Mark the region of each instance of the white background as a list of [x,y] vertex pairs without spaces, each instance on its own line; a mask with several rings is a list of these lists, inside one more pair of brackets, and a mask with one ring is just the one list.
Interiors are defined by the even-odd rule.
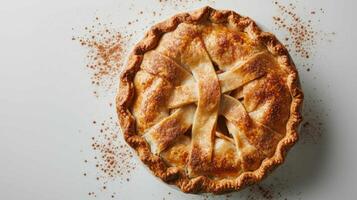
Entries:
[[[247,190],[237,193],[233,193],[231,197],[184,194],[174,188],[163,183],[152,175],[139,163],[137,168],[131,175],[129,183],[121,183],[117,180],[110,182],[106,191],[101,191],[97,181],[92,177],[84,177],[82,172],[95,173],[95,169],[83,164],[83,160],[93,153],[90,147],[89,135],[97,133],[90,121],[116,113],[106,105],[115,98],[112,93],[100,98],[94,98],[89,74],[86,68],[86,51],[76,42],[71,41],[72,36],[79,33],[80,28],[92,23],[95,17],[99,16],[113,23],[114,28],[125,26],[128,21],[139,18],[139,22],[130,28],[137,30],[146,27],[147,23],[153,20],[158,22],[179,11],[191,10],[208,4],[221,9],[232,9],[255,20],[267,30],[275,32],[279,38],[283,38],[284,34],[273,29],[272,16],[278,12],[271,2],[263,0],[239,0],[195,3],[184,6],[166,6],[161,16],[145,15],[150,11],[159,9],[160,5],[157,0],[124,2],[119,0],[76,0],[48,1],[42,0],[6,1],[2,0],[0,6],[0,200],[50,200],[65,200],[92,199],[88,192],[95,191],[97,195],[96,199],[110,199],[111,193],[116,192],[115,199],[127,200],[136,199],[235,199],[260,199],[261,195]],[[273,187],[273,199],[357,199],[356,129],[357,125],[357,93],[356,35],[357,3],[353,0],[336,1],[330,0],[296,1],[290,1],[299,6],[297,11],[305,18],[309,10],[323,8],[325,13],[319,15],[320,22],[315,23],[316,29],[335,33],[330,42],[321,40],[315,48],[315,55],[309,60],[293,57],[298,68],[306,98],[305,109],[311,110],[306,119],[319,117],[318,122],[322,123],[321,136],[314,142],[309,141],[303,133],[300,143],[292,149],[285,164],[280,167],[263,182],[262,186]],[[313,65],[310,72],[300,66],[304,62]],[[138,41],[144,34],[139,31],[134,35],[133,42]],[[144,10],[144,15],[137,16],[139,10]]]

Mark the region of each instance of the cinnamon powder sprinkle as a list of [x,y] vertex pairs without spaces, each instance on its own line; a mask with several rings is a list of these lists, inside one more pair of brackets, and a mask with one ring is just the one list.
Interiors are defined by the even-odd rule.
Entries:
[[84,33],[80,36],[73,36],[72,40],[78,41],[80,45],[84,47],[87,51],[87,62],[86,66],[89,71],[91,84],[95,87],[93,94],[98,97],[101,90],[107,91],[114,88],[117,84],[117,79],[119,75],[120,70],[124,63],[124,59],[126,55],[126,50],[124,47],[129,40],[129,36],[125,35],[118,31],[112,28],[107,24],[100,21],[98,17],[96,17],[93,25],[84,27]]
[[[97,153],[98,157],[96,156],[94,157],[96,169],[100,172],[101,176],[97,177],[98,179],[107,180],[119,178],[123,181],[129,178],[126,177],[130,176],[131,171],[135,169],[136,165],[133,161],[133,154],[129,147],[123,142],[118,138],[119,128],[117,122],[112,118],[108,119],[110,120],[106,120],[101,123],[98,123],[97,128],[100,132],[96,136],[91,138],[91,146],[93,150]],[[106,185],[102,188],[105,189]]]
[[[120,138],[119,126],[114,117],[110,117],[106,120],[100,121],[96,120],[96,123],[93,123],[93,126],[95,126],[96,132],[94,136],[90,138],[90,146],[93,151],[92,156],[84,160],[84,163],[90,167],[94,166],[96,170],[95,172],[90,174],[86,172],[83,175],[86,177],[95,179],[98,183],[98,192],[111,191],[107,184],[114,182],[122,183],[129,182],[131,174],[136,168],[137,164],[136,160],[134,158],[134,154],[127,144]],[[96,197],[96,195],[92,192],[90,192],[89,196]],[[111,194],[114,196],[115,193]]]
[[[295,55],[299,55],[304,58],[308,59],[311,55],[317,43],[317,39],[316,39],[318,32],[314,30],[313,25],[311,20],[304,20],[298,15],[297,11],[296,6],[291,3],[287,5],[282,4],[278,1],[274,1],[274,5],[278,8],[278,15],[273,17],[273,21],[275,25],[277,30],[285,30],[287,37],[285,37],[286,45],[290,52],[293,51]],[[310,14],[315,14],[314,10]]]
[[277,186],[282,183],[275,182],[277,183],[271,184],[263,184],[253,185],[248,188],[248,193],[245,197],[244,199],[249,200],[277,200],[286,199],[288,198],[284,198],[281,192],[276,191],[276,186]]

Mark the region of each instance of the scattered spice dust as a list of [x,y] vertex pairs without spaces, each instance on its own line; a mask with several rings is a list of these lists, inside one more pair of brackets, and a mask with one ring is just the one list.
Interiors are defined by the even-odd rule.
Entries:
[[297,56],[297,55],[305,59],[311,58],[314,54],[316,49],[316,45],[321,41],[325,41],[332,42],[331,37],[336,34],[334,32],[328,33],[324,31],[320,30],[316,30],[318,25],[314,24],[321,21],[320,16],[326,12],[322,8],[314,10],[310,10],[304,9],[305,13],[302,13],[304,17],[301,16],[298,11],[297,5],[292,3],[286,4],[281,3],[279,0],[274,0],[273,3],[277,9],[278,13],[273,17],[273,21],[275,26],[275,30],[284,31],[286,36],[283,38],[283,42],[290,52]]
[[301,126],[300,132],[301,136],[301,143],[305,144],[308,143],[316,144],[319,142],[323,135],[324,127],[323,119],[321,118],[326,117],[321,113],[317,113],[310,108],[308,108],[304,110],[304,120]]
[[249,187],[249,194],[248,194],[246,199],[249,200],[272,200],[277,198],[274,195],[273,187],[271,186],[254,185],[254,186]]
[[303,20],[298,14],[296,10],[296,6],[291,3],[287,5],[285,5],[277,1],[274,1],[274,6],[275,4],[278,10],[278,15],[273,17],[274,24],[277,30],[283,30],[287,33],[287,37],[284,38],[286,45],[290,52],[293,50],[295,54],[299,55],[304,58],[309,58],[313,52],[314,48],[316,44],[316,36],[318,32],[314,30],[313,25],[311,20]]
[[[95,166],[98,170],[97,180],[100,180],[105,183],[109,180],[118,179],[118,178],[123,182],[124,180],[129,181],[129,177],[131,172],[136,168],[136,164],[133,160],[133,154],[130,148],[122,141],[118,139],[119,130],[118,123],[110,116],[109,120],[105,120],[100,123],[93,123],[96,127],[99,133],[91,138],[91,147],[96,153],[93,159]],[[106,189],[105,184],[102,189]]]
[[89,191],[88,196],[96,197],[98,196],[94,193],[96,192],[90,192]]
[[89,71],[91,84],[95,86],[94,95],[99,98],[99,92],[102,91],[107,92],[114,89],[117,85],[117,80],[121,69],[124,63],[125,58],[127,53],[126,45],[130,39],[130,35],[125,35],[121,32],[117,31],[113,28],[111,23],[107,24],[100,21],[97,16],[94,21],[93,25],[84,27],[83,33],[79,36],[73,36],[72,40],[80,42],[78,43],[87,49],[87,62],[86,66]]
[[[98,183],[98,192],[105,193],[109,195],[112,199],[116,196],[115,192],[109,193],[111,190],[109,183],[123,184],[130,181],[131,173],[136,169],[137,163],[134,158],[134,154],[130,147],[125,142],[120,139],[118,134],[120,134],[118,124],[113,117],[110,117],[106,120],[101,121],[93,120],[92,125],[96,128],[96,132],[90,139],[90,145],[93,152],[89,158],[84,159],[84,163],[88,169],[88,167],[97,169],[94,173],[83,173],[83,176],[95,179]],[[98,196],[93,192],[89,192],[88,195],[94,197]],[[112,189],[116,192],[115,188]]]

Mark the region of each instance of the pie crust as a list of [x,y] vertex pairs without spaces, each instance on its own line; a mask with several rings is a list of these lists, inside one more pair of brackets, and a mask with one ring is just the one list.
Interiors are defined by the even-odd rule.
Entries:
[[135,47],[129,57],[127,65],[121,74],[116,106],[121,130],[127,143],[136,150],[140,158],[157,177],[170,184],[176,185],[184,192],[195,193],[202,192],[221,193],[238,190],[246,186],[261,181],[268,173],[283,162],[287,151],[299,140],[297,131],[302,118],[300,112],[303,100],[303,94],[299,84],[298,73],[286,48],[271,33],[263,32],[251,18],[241,16],[233,11],[219,11],[207,6],[191,13],[181,13],[152,27]]

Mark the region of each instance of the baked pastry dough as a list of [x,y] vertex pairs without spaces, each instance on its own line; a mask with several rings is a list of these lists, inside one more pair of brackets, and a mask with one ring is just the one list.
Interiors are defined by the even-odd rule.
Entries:
[[297,71],[286,49],[272,34],[261,31],[251,19],[243,17],[232,11],[219,11],[209,7],[205,7],[194,12],[175,15],[170,19],[154,26],[136,46],[131,54],[127,65],[120,77],[120,84],[116,104],[121,129],[128,144],[136,150],[141,159],[156,175],[168,183],[177,185],[183,192],[204,192],[221,193],[240,189],[247,185],[258,182],[271,170],[283,162],[286,152],[298,139],[297,129],[302,118],[300,113],[303,97],[299,84]]

